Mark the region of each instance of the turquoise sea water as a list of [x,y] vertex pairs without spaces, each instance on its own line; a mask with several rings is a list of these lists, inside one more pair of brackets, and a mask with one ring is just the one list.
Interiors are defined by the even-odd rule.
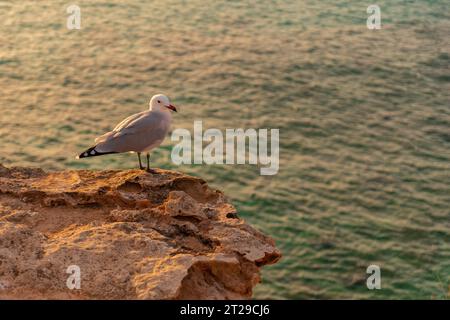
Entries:
[[[260,176],[258,167],[249,165],[219,166],[197,165],[174,166],[170,161],[171,139],[152,155],[155,166],[179,170],[202,177],[215,187],[224,191],[249,223],[274,238],[284,257],[280,262],[263,270],[263,282],[255,288],[255,298],[298,299],[308,298],[439,299],[449,297],[450,265],[450,110],[449,38],[450,22],[448,1],[378,1],[382,15],[382,30],[367,30],[366,25],[368,3],[342,0],[324,1],[131,1],[78,1],[81,11],[81,30],[66,30],[66,1],[45,1],[0,2],[0,151],[0,162],[6,165],[40,166],[48,170],[77,169],[129,168],[136,166],[136,158],[130,155],[107,156],[83,161],[74,159],[75,155],[91,145],[95,137],[110,129],[125,116],[145,109],[151,96],[159,91],[168,94],[181,111],[174,118],[173,127],[192,129],[194,120],[202,120],[205,128],[280,128],[280,172],[274,176]],[[366,286],[366,269],[371,263],[381,266],[382,289],[370,291]]]

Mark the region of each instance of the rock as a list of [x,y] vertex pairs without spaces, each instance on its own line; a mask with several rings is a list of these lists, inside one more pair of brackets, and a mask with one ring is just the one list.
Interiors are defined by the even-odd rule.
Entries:
[[[68,171],[47,173],[40,169],[22,168],[7,168],[0,165],[0,299],[246,299],[251,297],[253,288],[260,280],[259,270],[261,266],[277,262],[281,256],[272,239],[255,230],[238,217],[235,209],[220,191],[209,188],[204,180],[172,171],[158,170],[156,175],[137,170],[117,171]],[[67,268],[73,265],[80,267],[80,289],[69,289],[66,283],[69,276]]]

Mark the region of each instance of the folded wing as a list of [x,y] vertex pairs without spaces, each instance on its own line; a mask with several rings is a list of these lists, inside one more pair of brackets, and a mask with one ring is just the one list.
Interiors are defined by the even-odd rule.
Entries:
[[115,129],[97,138],[95,150],[102,153],[111,152],[126,152],[130,151],[141,152],[152,148],[160,144],[165,137],[168,129],[168,122],[157,113],[152,113],[148,111],[130,116],[117,125]]

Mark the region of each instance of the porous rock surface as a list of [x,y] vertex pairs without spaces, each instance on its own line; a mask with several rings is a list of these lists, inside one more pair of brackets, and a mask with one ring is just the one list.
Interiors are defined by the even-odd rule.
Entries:
[[[221,192],[208,187],[204,180],[177,172],[158,169],[155,175],[138,170],[78,171],[45,172],[40,169],[16,167],[8,168],[0,165],[0,299],[244,299],[252,297],[252,289],[260,280],[259,267],[274,263],[282,256],[271,238],[260,233],[239,218],[235,209]],[[80,289],[69,287],[75,283],[68,272],[69,266],[78,266],[80,271]]]

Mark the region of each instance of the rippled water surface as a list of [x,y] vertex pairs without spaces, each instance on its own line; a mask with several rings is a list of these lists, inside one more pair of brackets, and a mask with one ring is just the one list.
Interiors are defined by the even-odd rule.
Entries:
[[[376,1],[382,12],[382,30],[373,31],[366,28],[367,5],[360,1],[267,0],[255,1],[78,1],[82,14],[82,30],[69,31],[66,27],[66,1],[0,1],[0,162],[6,165],[40,166],[48,170],[75,169],[129,168],[136,165],[135,157],[128,154],[75,161],[74,155],[90,145],[96,136],[110,129],[125,116],[146,109],[150,95],[165,92],[180,108],[172,127],[192,129],[194,120],[203,120],[204,128],[280,128],[280,173],[270,177],[260,176],[258,167],[247,165],[225,166],[175,166],[170,161],[171,140],[167,139],[163,147],[153,153],[155,166],[179,170],[203,177],[213,186],[225,191],[247,221],[275,239],[284,256],[278,264],[263,269],[263,281],[255,290],[255,298],[408,298],[444,298],[449,296],[450,256],[450,107],[449,39],[450,21],[448,1]],[[369,291],[365,286],[366,269],[369,264],[379,264],[382,274],[382,290]]]

